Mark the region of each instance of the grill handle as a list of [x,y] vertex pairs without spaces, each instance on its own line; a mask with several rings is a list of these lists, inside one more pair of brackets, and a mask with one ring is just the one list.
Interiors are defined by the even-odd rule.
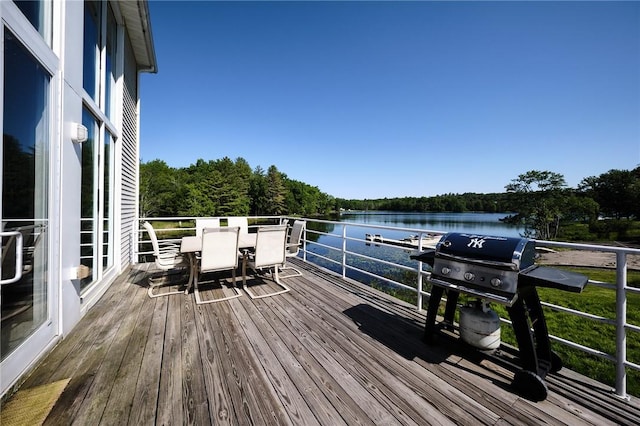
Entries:
[[430,249],[425,251],[410,255],[410,259],[416,260],[427,263],[429,266],[433,267],[435,258],[435,251],[434,249]]
[[503,262],[480,259],[465,257],[457,256],[441,252],[436,255],[437,258],[441,258],[469,264],[488,267],[496,269],[512,271],[519,271],[518,265],[508,262]]

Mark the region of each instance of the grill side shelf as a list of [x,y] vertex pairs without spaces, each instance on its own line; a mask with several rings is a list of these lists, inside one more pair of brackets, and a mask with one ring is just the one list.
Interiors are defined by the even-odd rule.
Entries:
[[556,268],[541,266],[519,273],[519,285],[523,285],[543,287],[558,289],[571,292],[579,293],[585,288],[589,278],[585,275]]

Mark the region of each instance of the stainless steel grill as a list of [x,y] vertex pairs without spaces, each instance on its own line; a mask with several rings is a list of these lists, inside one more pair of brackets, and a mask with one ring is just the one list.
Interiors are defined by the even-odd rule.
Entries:
[[548,372],[554,372],[562,368],[562,360],[551,350],[546,323],[536,288],[549,287],[574,292],[581,292],[589,279],[583,275],[535,264],[535,241],[524,238],[515,238],[457,233],[451,233],[443,235],[434,250],[429,250],[410,257],[433,266],[429,281],[433,286],[428,306],[424,341],[433,342],[436,331],[436,315],[443,293],[447,290],[447,302],[442,326],[452,326],[459,293],[463,293],[483,300],[497,302],[506,306],[516,335],[522,368],[514,377],[513,386],[524,396],[537,401],[546,399],[547,389],[544,378]]

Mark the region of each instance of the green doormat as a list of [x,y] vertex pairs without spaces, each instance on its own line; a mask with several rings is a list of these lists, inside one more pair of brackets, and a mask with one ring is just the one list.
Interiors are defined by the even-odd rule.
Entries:
[[2,408],[0,416],[0,425],[5,426],[34,425],[42,425],[54,405],[64,390],[70,379],[65,379],[56,382],[32,388],[20,390],[8,400]]

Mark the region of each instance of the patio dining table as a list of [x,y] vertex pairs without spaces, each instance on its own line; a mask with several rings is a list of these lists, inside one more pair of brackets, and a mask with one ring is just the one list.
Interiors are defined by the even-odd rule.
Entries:
[[[181,239],[180,252],[188,256],[190,267],[189,279],[185,291],[185,295],[189,292],[193,284],[195,275],[198,273],[198,260],[197,255],[202,249],[202,236],[186,236]],[[256,247],[257,233],[241,233],[239,236],[239,240],[238,249],[245,251]]]

